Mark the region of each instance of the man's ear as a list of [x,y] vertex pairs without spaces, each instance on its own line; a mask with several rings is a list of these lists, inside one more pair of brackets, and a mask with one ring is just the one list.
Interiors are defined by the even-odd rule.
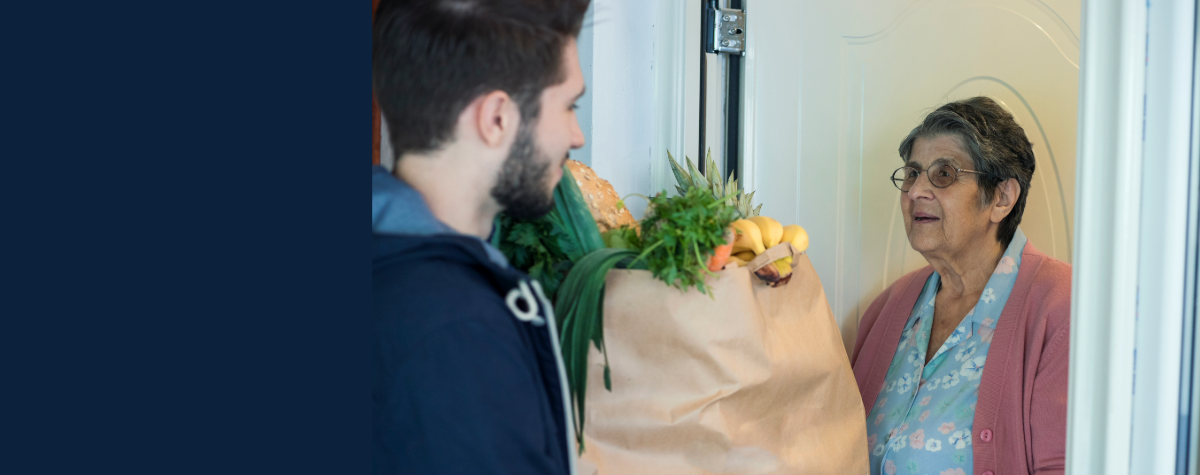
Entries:
[[1015,178],[1009,178],[997,186],[996,191],[996,197],[992,206],[991,221],[995,223],[999,223],[1011,213],[1021,192],[1020,186]]
[[489,147],[498,148],[503,146],[508,142],[509,136],[514,135],[519,125],[520,116],[517,104],[506,92],[497,90],[482,96],[478,99],[479,104],[474,122],[482,142]]

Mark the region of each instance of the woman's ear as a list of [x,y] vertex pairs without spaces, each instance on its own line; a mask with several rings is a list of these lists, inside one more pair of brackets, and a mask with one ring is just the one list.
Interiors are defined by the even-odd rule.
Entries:
[[1015,178],[1009,178],[997,186],[994,202],[991,207],[991,221],[995,223],[999,223],[1011,213],[1021,192],[1020,186]]

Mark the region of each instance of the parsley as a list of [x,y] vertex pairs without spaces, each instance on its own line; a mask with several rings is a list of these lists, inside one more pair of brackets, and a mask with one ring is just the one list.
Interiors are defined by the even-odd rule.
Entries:
[[702,293],[708,293],[708,288],[704,281],[706,275],[711,273],[707,268],[708,258],[717,246],[725,244],[724,230],[736,219],[737,210],[725,203],[725,199],[716,197],[706,189],[693,187],[683,194],[672,198],[660,193],[651,199],[647,214],[641,223],[642,228],[641,241],[645,246],[639,258],[644,259],[647,267],[655,277],[681,290],[694,286]]
[[563,165],[563,178],[555,188],[554,193],[555,206],[547,215],[533,220],[517,220],[503,213],[497,216],[495,233],[492,242],[508,259],[515,268],[522,270],[541,283],[547,298],[553,302],[560,286],[568,273],[576,263],[589,253],[606,247],[591,213],[568,167]]
[[601,234],[607,248],[636,250],[640,250],[641,242],[639,237],[634,229],[629,227],[621,227],[623,228],[612,229]]
[[541,218],[529,221],[521,221],[501,213],[498,217],[498,227],[502,232],[497,246],[515,268],[522,270],[541,283],[547,298],[553,300],[561,283],[572,266],[572,262],[562,248],[568,241],[565,231],[554,225],[553,219]]

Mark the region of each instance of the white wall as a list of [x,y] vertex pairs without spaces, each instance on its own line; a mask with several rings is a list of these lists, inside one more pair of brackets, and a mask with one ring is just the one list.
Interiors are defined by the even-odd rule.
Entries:
[[[621,196],[637,193],[649,196],[658,191],[652,184],[652,169],[655,160],[666,160],[664,151],[655,150],[656,17],[653,13],[661,1],[607,0],[594,0],[592,6],[594,13],[586,27],[591,33],[591,52],[581,50],[581,57],[591,57],[591,82],[587,85],[591,102],[590,135],[585,131],[589,143],[587,151],[580,150],[579,156],[588,158],[592,167],[600,177],[607,179]],[[626,202],[635,217],[640,217],[645,209],[646,201],[634,197]]]

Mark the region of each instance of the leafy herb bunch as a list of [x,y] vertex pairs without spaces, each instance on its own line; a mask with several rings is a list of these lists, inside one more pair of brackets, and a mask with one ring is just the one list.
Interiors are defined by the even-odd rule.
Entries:
[[574,264],[591,252],[605,247],[605,243],[568,166],[563,165],[563,178],[554,189],[554,208],[544,216],[530,220],[519,220],[502,213],[497,216],[495,233],[492,238],[492,245],[500,249],[513,266],[524,271],[541,283],[547,297],[555,302],[557,291]]
[[707,268],[708,259],[717,246],[725,244],[724,231],[735,219],[738,213],[737,209],[727,204],[725,197],[716,197],[709,190],[694,186],[681,195],[669,198],[663,192],[651,198],[646,217],[641,222],[641,241],[645,247],[638,259],[645,259],[646,265],[656,278],[682,290],[693,286],[703,293],[708,293],[708,287],[704,282],[706,275],[711,273]]
[[498,216],[498,229],[503,229],[502,236],[495,244],[508,259],[513,266],[526,272],[541,283],[548,298],[553,300],[560,285],[573,264],[562,247],[571,245],[569,237],[555,221],[547,217],[527,221],[515,219],[503,213]]

